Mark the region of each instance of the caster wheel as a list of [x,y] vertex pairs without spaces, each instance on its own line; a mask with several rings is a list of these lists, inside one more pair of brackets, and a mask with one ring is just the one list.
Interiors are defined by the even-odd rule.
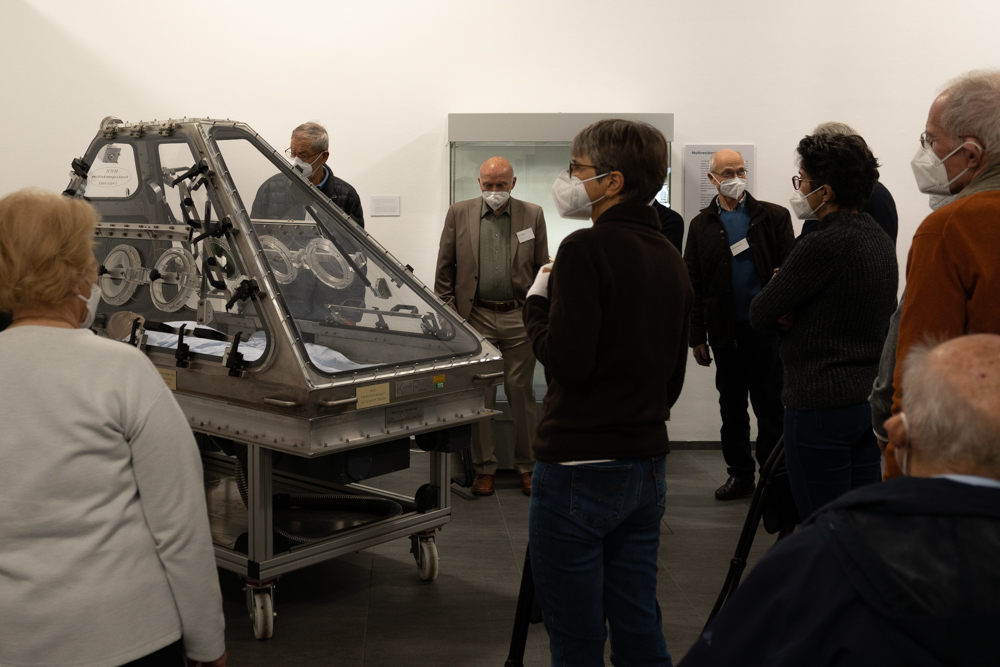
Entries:
[[419,540],[415,556],[418,568],[418,572],[421,580],[426,581],[432,581],[437,578],[439,569],[439,557],[435,542],[433,538],[426,540]]
[[272,638],[274,617],[272,596],[269,591],[253,592],[252,620],[255,638],[260,640]]

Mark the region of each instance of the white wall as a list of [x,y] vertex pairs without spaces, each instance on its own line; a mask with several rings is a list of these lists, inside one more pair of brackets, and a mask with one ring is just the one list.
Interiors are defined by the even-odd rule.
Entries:
[[[757,197],[785,204],[789,198],[795,144],[821,120],[847,121],[866,138],[883,164],[882,180],[894,194],[900,214],[899,257],[903,264],[911,235],[928,210],[908,168],[932,98],[946,80],[968,69],[997,66],[996,28],[1000,6],[995,0],[839,0],[835,3],[798,0],[683,2],[676,0],[508,0],[501,4],[448,0],[133,2],[112,5],[74,0],[2,0],[0,12],[0,194],[33,184],[62,191],[72,158],[81,155],[106,114],[133,121],[192,115],[244,120],[281,150],[292,127],[305,120],[319,120],[331,130],[331,166],[360,192],[365,206],[372,194],[401,194],[403,216],[368,219],[367,229],[426,282],[432,282],[438,238],[448,200],[447,113],[452,112],[674,112],[675,118],[674,164],[679,168],[686,143],[755,143]],[[672,439],[716,440],[718,420],[712,373],[692,365],[685,393],[675,411]],[[682,210],[683,181],[678,170],[674,180],[675,206]]]

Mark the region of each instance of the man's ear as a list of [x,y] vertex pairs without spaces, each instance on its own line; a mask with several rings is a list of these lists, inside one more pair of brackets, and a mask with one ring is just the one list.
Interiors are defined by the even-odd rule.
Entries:
[[[966,144],[964,148],[967,154],[966,157],[966,167],[972,170],[975,170],[983,164],[983,150],[979,147]],[[975,140],[978,145],[983,145],[976,138]]]
[[512,178],[512,180],[510,190],[512,191],[514,188],[516,184],[517,180],[516,176]]
[[909,445],[905,424],[900,414],[895,414],[884,422],[884,426],[890,442],[897,451],[908,449]]

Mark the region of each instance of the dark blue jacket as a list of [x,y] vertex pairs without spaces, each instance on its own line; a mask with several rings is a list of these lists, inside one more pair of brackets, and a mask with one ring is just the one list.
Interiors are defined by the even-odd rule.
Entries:
[[799,531],[776,544],[749,575],[736,594],[685,657],[680,667],[708,665],[811,665],[891,666],[992,665],[1000,664],[1000,489],[974,486],[943,479],[903,478],[859,488],[818,510]]

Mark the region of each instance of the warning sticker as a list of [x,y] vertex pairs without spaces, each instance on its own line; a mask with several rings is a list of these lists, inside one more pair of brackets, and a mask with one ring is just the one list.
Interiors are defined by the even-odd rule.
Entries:
[[445,375],[437,375],[433,377],[434,384],[436,389],[443,389],[445,381]]
[[381,384],[358,388],[356,393],[357,399],[357,409],[361,409],[386,404],[390,402],[390,387],[389,383]]

